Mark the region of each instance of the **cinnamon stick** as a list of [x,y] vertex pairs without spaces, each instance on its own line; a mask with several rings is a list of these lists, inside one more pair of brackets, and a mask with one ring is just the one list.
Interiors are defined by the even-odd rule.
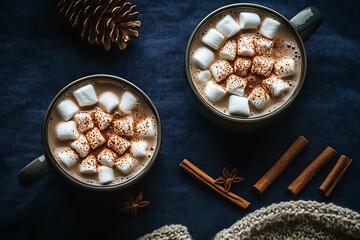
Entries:
[[338,153],[332,148],[331,147],[327,147],[310,165],[301,172],[299,176],[289,185],[287,189],[294,195],[298,195],[300,191],[304,188],[317,173]]
[[347,170],[352,161],[352,160],[344,155],[341,155],[339,159],[337,161],[335,165],[319,188],[319,189],[323,194],[324,196],[329,197]]
[[195,178],[209,187],[217,193],[222,196],[244,209],[246,209],[250,204],[250,202],[231,192],[225,192],[225,191],[224,187],[215,183],[215,180],[208,175],[186,159],[184,159],[180,164],[179,166],[189,174]]
[[295,141],[287,150],[277,161],[265,174],[265,175],[258,180],[253,186],[254,189],[260,194],[262,194],[277,177],[281,174],[296,157],[304,148],[308,143],[308,140],[304,138],[304,137],[300,135]]

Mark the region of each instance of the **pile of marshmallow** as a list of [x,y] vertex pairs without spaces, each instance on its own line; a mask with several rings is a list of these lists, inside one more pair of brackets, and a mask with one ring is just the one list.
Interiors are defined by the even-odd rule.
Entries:
[[[274,44],[273,39],[280,26],[279,22],[267,16],[262,22],[258,14],[250,12],[241,12],[239,15],[239,23],[232,17],[229,14],[222,19],[202,37],[202,42],[212,49],[205,47],[200,47],[194,51],[193,58],[194,63],[202,70],[198,71],[197,79],[204,87],[204,93],[211,102],[215,103],[224,98],[228,92],[230,95],[228,105],[228,110],[229,114],[233,115],[250,116],[249,101],[256,109],[261,110],[269,102],[271,97],[278,97],[290,89],[290,85],[286,81],[282,79],[293,75],[295,71],[295,64],[293,59],[289,57],[283,57],[279,59],[273,59],[273,54]],[[245,96],[245,88],[248,86],[245,77],[252,73],[262,79],[262,84],[252,89],[250,93]],[[258,30],[259,34],[242,33],[237,35],[242,29],[249,29]],[[214,62],[215,58],[214,49],[219,59]]]
[[[125,91],[120,98],[114,93],[110,91],[103,92],[98,96],[92,84],[89,84],[74,91],[73,95],[78,103],[68,99],[61,101],[57,106],[57,110],[64,121],[59,122],[56,126],[55,133],[58,139],[69,143],[68,147],[57,148],[55,151],[58,158],[65,167],[69,169],[75,166],[79,163],[79,171],[85,175],[91,175],[98,173],[98,182],[101,184],[107,184],[115,180],[114,167],[120,171],[123,175],[128,175],[137,164],[137,159],[143,159],[146,155],[148,145],[146,141],[138,140],[139,141],[131,140],[136,131],[141,136],[148,137],[152,137],[156,136],[154,120],[149,117],[135,124],[134,119],[131,113],[137,103],[137,99],[130,91]],[[103,131],[112,126],[113,130],[106,141]],[[90,111],[81,111],[80,107],[94,106],[94,109]],[[95,149],[106,144],[99,153],[95,154],[89,153]],[[119,115],[122,117],[114,119],[115,114]]]

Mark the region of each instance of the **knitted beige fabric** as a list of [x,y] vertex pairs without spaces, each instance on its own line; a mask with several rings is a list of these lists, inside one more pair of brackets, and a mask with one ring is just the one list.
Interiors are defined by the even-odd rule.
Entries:
[[192,239],[186,227],[181,225],[177,225],[173,224],[174,225],[166,225],[138,239],[139,240],[154,240],[152,239],[159,240],[190,240]]
[[[360,214],[349,209],[338,206],[331,203],[327,204],[314,201],[307,201],[299,200],[279,203],[254,211],[235,223],[229,228],[223,230],[216,235],[214,240],[218,240],[249,239],[253,240],[262,239],[304,239],[308,240],[343,239],[360,239]],[[154,239],[158,240],[183,239],[192,239],[186,227],[179,225],[167,225],[159,229],[140,238],[140,240],[147,240]]]
[[360,239],[360,214],[348,209],[337,206],[333,204],[328,204],[311,201],[304,201],[300,200],[273,204],[265,208],[262,208],[246,216],[242,219],[238,221],[229,228],[221,231],[215,236],[215,240],[246,239],[327,239]]

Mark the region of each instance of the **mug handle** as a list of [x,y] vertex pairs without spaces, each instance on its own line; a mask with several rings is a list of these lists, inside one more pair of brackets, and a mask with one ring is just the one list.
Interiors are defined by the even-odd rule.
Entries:
[[21,170],[18,174],[18,178],[21,184],[26,187],[29,187],[35,183],[46,175],[49,169],[49,164],[44,154],[42,154],[42,155],[38,157],[31,162]]
[[307,7],[295,15],[290,21],[291,24],[296,28],[300,35],[304,43],[305,42],[314,34],[314,33],[319,27],[321,24],[323,19],[322,15],[319,11],[319,10],[314,7]]

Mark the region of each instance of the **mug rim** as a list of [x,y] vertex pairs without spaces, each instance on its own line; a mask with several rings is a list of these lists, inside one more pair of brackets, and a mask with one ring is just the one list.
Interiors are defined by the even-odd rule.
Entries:
[[[107,191],[123,189],[128,187],[139,181],[150,169],[152,167],[158,156],[160,151],[162,139],[162,131],[160,117],[158,112],[152,100],[137,86],[124,78],[108,74],[95,74],[91,75],[88,75],[77,79],[69,83],[59,91],[57,93],[51,101],[47,109],[43,119],[42,130],[42,140],[45,151],[45,155],[47,159],[64,178],[76,185],[86,189],[102,191]],[[148,164],[135,176],[124,182],[110,185],[93,185],[80,180],[70,175],[60,165],[55,158],[48,144],[48,127],[51,114],[55,109],[55,106],[59,99],[70,89],[85,82],[97,81],[95,80],[119,83],[123,84],[127,87],[136,92],[145,102],[151,110],[153,112],[157,126],[157,143],[151,158]]]
[[[216,9],[208,14],[197,24],[189,38],[186,49],[185,54],[185,68],[187,81],[193,93],[198,101],[208,110],[212,113],[224,120],[232,122],[236,124],[241,123],[258,123],[271,118],[275,117],[288,108],[295,99],[299,93],[305,80],[307,69],[307,57],[305,49],[304,43],[299,33],[296,28],[291,22],[291,21],[278,12],[268,7],[262,5],[250,3],[235,3],[233,4],[229,4]],[[247,118],[243,118],[226,114],[220,111],[215,108],[207,101],[201,95],[196,88],[191,76],[190,69],[190,54],[192,45],[198,32],[202,26],[214,16],[228,10],[230,10],[233,8],[239,8],[260,10],[274,15],[279,18],[282,22],[286,24],[287,29],[291,32],[297,42],[299,49],[301,53],[301,74],[299,78],[299,81],[294,91],[287,101],[279,107],[270,113],[266,113],[262,115],[257,117]]]

